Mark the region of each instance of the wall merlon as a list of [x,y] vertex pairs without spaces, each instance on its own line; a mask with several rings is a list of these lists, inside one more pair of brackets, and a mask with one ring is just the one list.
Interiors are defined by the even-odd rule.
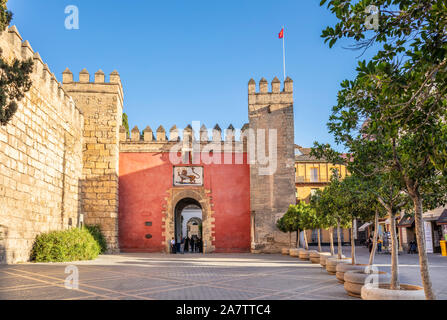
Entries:
[[222,141],[222,131],[218,124],[216,124],[212,131],[212,141],[216,142],[221,141]]
[[90,81],[90,76],[88,71],[84,68],[79,74],[79,82],[82,83],[89,83]]
[[208,130],[204,124],[203,124],[200,129],[200,141],[208,141],[209,139],[209,137]]
[[104,73],[101,69],[99,70],[95,73],[95,83],[105,83],[105,75]]
[[148,126],[144,129],[143,133],[144,137],[144,141],[149,142],[154,140],[154,137],[152,129],[151,130],[150,126]]
[[124,142],[126,141],[128,137],[128,133],[125,127],[124,126],[120,126],[119,133],[120,138],[120,142]]
[[14,25],[8,29],[9,39],[10,42],[14,49],[15,50],[17,50],[21,45],[23,39],[22,38],[16,26]]
[[172,128],[171,126],[169,140],[172,141],[178,141],[179,139],[179,131],[176,125],[175,124]]
[[33,59],[34,53],[34,52],[30,44],[26,39],[22,44],[22,58],[25,60],[29,59]]
[[68,83],[74,82],[73,81],[73,74],[69,69],[68,67],[67,67],[62,74],[63,76],[63,84]]
[[138,126],[135,126],[131,131],[131,140],[134,141],[139,141],[141,140],[140,133]]
[[166,133],[166,132],[163,126],[160,125],[157,130],[156,133],[156,140],[159,141],[165,141],[167,140]]
[[230,124],[230,125],[225,131],[225,141],[234,141],[235,139],[235,130],[232,124]]
[[121,81],[119,73],[115,70],[111,73],[110,74],[110,83],[115,83],[120,85],[121,87]]

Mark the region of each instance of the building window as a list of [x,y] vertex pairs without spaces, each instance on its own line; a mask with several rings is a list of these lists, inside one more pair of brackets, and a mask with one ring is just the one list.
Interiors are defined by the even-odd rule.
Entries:
[[318,168],[311,168],[310,171],[310,182],[317,182],[319,181],[318,172]]

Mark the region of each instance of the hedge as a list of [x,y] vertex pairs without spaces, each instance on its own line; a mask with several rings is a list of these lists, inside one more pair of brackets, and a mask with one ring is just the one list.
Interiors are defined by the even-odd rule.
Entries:
[[38,235],[33,246],[31,254],[31,261],[40,262],[65,262],[95,259],[101,252],[101,246],[95,239],[87,228],[83,227],[84,228],[74,228],[62,231],[54,231]]
[[96,225],[91,225],[89,226],[87,225],[85,226],[90,233],[93,237],[98,243],[101,249],[100,254],[105,253],[107,250],[107,244],[105,239],[101,231],[100,226]]

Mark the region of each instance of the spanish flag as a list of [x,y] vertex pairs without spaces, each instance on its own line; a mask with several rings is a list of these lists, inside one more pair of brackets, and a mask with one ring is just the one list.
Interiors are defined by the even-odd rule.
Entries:
[[284,35],[284,28],[282,28],[279,34],[279,39],[283,39]]

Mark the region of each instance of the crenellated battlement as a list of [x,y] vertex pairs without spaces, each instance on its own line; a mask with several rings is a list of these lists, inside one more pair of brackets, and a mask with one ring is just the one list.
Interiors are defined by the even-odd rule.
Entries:
[[121,104],[123,104],[123,90],[121,80],[119,73],[115,70],[109,74],[109,81],[106,81],[106,77],[104,72],[101,69],[94,73],[93,82],[91,82],[91,77],[89,72],[85,68],[79,72],[78,81],[75,81],[73,74],[68,67],[63,73],[63,85],[66,90],[70,92],[93,92],[105,94],[115,94],[118,92]]
[[68,122],[73,123],[83,123],[83,112],[76,105],[70,94],[64,89],[55,76],[50,70],[47,64],[44,63],[38,52],[34,52],[30,44],[27,40],[23,40],[16,26],[11,26],[0,34],[0,46],[2,49],[2,57],[8,61],[12,61],[14,58],[23,60],[32,59],[34,63],[33,71],[30,77],[32,81],[32,87],[30,91],[31,94],[35,93],[37,98],[47,102],[50,105],[56,108],[56,112]]
[[249,112],[252,112],[269,107],[269,112],[284,108],[293,104],[293,81],[291,78],[287,77],[283,84],[283,88],[281,91],[281,82],[276,76],[271,83],[271,88],[269,91],[269,85],[266,79],[262,78],[259,83],[259,90],[257,90],[256,82],[252,79],[248,82],[248,96]]
[[[166,135],[166,131],[163,126],[159,126],[155,134],[149,126],[141,132],[137,125],[131,131],[130,138],[126,130],[122,125],[120,128],[120,152],[135,152],[164,151],[171,146],[179,143],[186,144],[192,143],[196,144],[199,143],[204,146],[210,144],[224,144],[228,143],[241,144],[246,144],[246,132],[249,128],[249,124],[245,124],[242,129],[236,130],[231,124],[224,132],[222,136],[222,129],[216,124],[213,129],[207,129],[205,125],[201,126],[197,133],[190,124],[182,130],[175,125],[169,130],[169,139]],[[183,135],[178,135],[181,130]],[[235,133],[240,132],[240,134]]]

